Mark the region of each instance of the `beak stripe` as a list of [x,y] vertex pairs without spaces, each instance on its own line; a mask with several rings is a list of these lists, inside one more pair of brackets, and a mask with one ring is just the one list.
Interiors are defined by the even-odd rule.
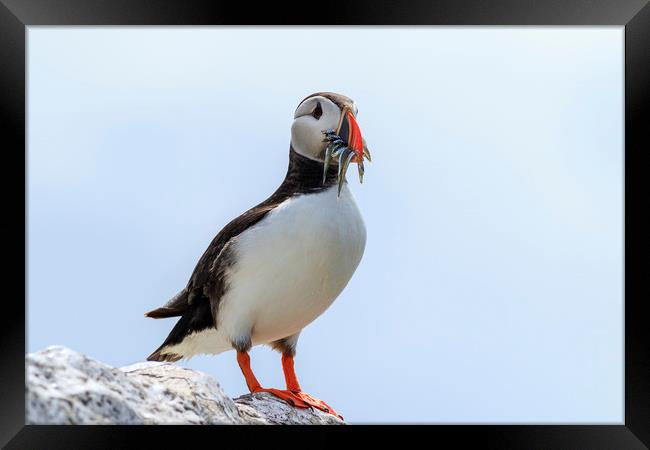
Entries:
[[358,124],[353,114],[349,108],[345,108],[340,120],[338,133],[342,132],[348,135],[340,135],[346,142],[349,148],[354,151],[355,155],[353,162],[358,162],[363,160],[363,138]]

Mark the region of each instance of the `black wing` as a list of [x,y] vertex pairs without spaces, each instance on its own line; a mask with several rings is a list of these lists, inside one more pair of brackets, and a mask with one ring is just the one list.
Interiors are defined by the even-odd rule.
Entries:
[[217,309],[225,288],[224,271],[233,263],[232,254],[229,250],[229,243],[241,233],[264,218],[278,203],[274,202],[265,202],[245,212],[245,213],[230,222],[217,234],[199,260],[185,288],[163,306],[145,313],[145,316],[152,318],[162,318],[178,316],[182,316],[190,305],[197,301],[210,300],[213,317],[216,317]]
[[325,182],[323,182],[323,165],[298,154],[291,148],[289,166],[285,179],[275,192],[267,199],[230,222],[217,234],[199,260],[186,287],[162,307],[145,313],[147,317],[158,318],[182,316],[189,307],[201,298],[210,301],[213,318],[216,318],[219,304],[225,288],[224,272],[232,262],[232,254],[229,250],[229,245],[235,237],[264,218],[269,212],[289,198],[295,195],[322,191],[337,183],[338,172],[336,166],[331,166],[328,171]]

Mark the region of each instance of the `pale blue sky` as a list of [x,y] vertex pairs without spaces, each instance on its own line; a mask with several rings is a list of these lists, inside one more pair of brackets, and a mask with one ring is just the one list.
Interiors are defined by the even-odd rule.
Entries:
[[[623,154],[623,28],[336,27],[302,28],[77,28],[29,27],[28,38],[28,351],[54,344],[65,345],[117,367],[141,361],[163,341],[175,321],[145,319],[142,313],[163,303],[183,287],[205,247],[225,223],[271,194],[286,172],[290,126],[297,102],[312,92],[329,89],[352,97],[359,107],[359,123],[373,155],[361,187],[353,176],[350,183],[366,222],[368,237],[365,255],[353,279],[334,305],[302,333],[295,365],[304,390],[327,401],[351,422],[494,423],[623,422],[623,286],[622,282]],[[231,396],[246,392],[246,387],[232,352],[179,363],[214,375]],[[284,387],[279,354],[260,346],[253,351],[253,367],[263,385]]]

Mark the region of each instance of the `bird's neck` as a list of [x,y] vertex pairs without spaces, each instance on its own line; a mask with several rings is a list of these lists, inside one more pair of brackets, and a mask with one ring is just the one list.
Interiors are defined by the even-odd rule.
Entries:
[[323,178],[324,163],[320,161],[313,160],[297,153],[294,149],[290,147],[289,162],[287,173],[281,187],[284,186],[293,188],[297,191],[305,191],[326,189],[337,183],[338,176],[338,166],[335,164],[330,165],[324,183]]
[[262,207],[271,208],[296,195],[316,193],[329,189],[337,183],[338,177],[338,166],[336,163],[329,167],[324,183],[323,180],[323,174],[324,166],[323,162],[313,160],[297,153],[294,149],[290,147],[289,164],[286,176],[282,183],[271,196],[257,206]]

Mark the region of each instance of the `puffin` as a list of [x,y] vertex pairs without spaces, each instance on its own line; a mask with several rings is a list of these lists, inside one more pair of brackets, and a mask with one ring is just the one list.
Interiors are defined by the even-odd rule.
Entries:
[[[157,319],[180,317],[165,340],[147,359],[151,361],[173,362],[200,354],[219,354],[233,349],[250,393],[267,392],[298,408],[314,408],[341,417],[326,403],[302,391],[294,369],[294,359],[301,330],[323,313],[344,290],[362,259],[366,242],[366,227],[344,175],[352,162],[357,164],[360,181],[363,182],[364,160],[372,160],[357,121],[358,107],[349,97],[331,92],[318,92],[305,97],[295,110],[291,131],[288,168],[284,180],[268,198],[231,221],[215,236],[197,263],[186,286],[163,306],[145,313],[146,317]],[[252,371],[249,353],[251,346],[268,345],[279,353],[287,389],[263,388]]]

